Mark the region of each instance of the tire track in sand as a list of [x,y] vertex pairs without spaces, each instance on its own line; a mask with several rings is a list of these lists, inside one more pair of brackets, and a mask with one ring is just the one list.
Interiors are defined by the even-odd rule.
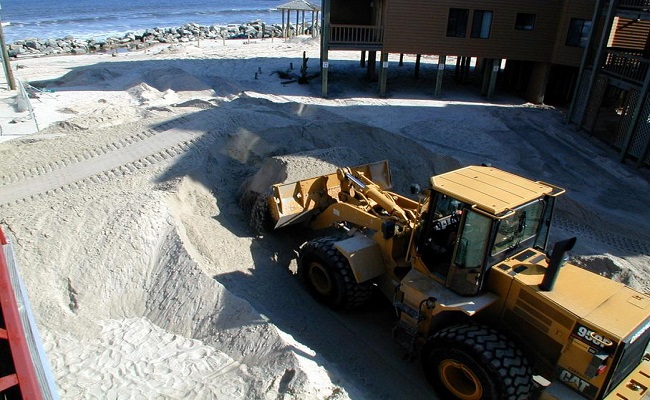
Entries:
[[[0,187],[0,208],[14,203],[33,200],[44,196],[72,190],[92,184],[104,182],[117,177],[133,173],[140,169],[168,160],[188,151],[195,142],[207,132],[205,128],[206,122],[201,117],[199,121],[195,120],[177,125],[172,128],[121,146],[103,146],[86,152],[95,156],[87,158],[81,157],[77,158],[77,162],[67,163],[60,163],[57,168],[53,168],[49,170],[40,170],[36,175],[27,175],[17,181]],[[201,125],[201,129],[194,128]]]
[[650,244],[637,238],[632,238],[606,230],[598,230],[584,224],[561,217],[555,215],[554,220],[555,226],[568,232],[575,233],[581,237],[585,237],[611,246],[619,250],[631,252],[635,254],[641,254],[650,255]]
[[189,121],[186,117],[182,116],[181,117],[165,122],[157,126],[117,140],[92,149],[84,149],[70,156],[49,162],[45,164],[35,165],[28,169],[17,171],[9,175],[0,176],[0,190],[2,190],[2,186],[9,185],[16,182],[36,176],[46,174],[64,167],[67,165],[79,163],[91,158],[97,157],[109,152],[131,145],[136,142],[140,141],[169,130],[174,127],[179,126]]

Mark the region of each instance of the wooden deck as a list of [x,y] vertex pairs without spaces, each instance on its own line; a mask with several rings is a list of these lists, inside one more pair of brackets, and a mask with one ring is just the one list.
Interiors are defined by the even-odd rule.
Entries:
[[617,78],[626,80],[634,84],[643,85],[649,69],[650,60],[642,57],[639,53],[609,48],[606,52],[605,61],[601,69],[603,73],[613,76]]
[[381,50],[383,46],[383,26],[353,25],[348,25],[332,24],[330,28],[329,43],[329,47],[333,49],[342,49]]

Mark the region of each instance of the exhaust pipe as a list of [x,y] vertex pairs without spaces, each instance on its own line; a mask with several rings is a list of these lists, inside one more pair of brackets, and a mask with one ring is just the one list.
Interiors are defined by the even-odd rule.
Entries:
[[565,253],[573,248],[578,238],[574,237],[563,241],[557,242],[554,246],[550,256],[550,260],[542,282],[539,286],[540,291],[551,291],[553,288],[561,267],[562,267]]

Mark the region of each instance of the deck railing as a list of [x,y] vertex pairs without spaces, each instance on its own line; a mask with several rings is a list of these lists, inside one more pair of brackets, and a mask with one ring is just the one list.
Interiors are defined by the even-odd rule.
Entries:
[[650,0],[619,0],[618,7],[620,8],[624,8],[638,10],[650,10]]
[[330,45],[351,45],[362,46],[366,45],[371,46],[381,45],[383,42],[383,26],[355,25],[348,25],[332,24],[330,27],[330,36],[329,41]]
[[602,71],[617,77],[632,81],[642,85],[649,70],[650,60],[643,57],[635,53],[611,49],[607,49],[606,57],[604,65],[602,67]]

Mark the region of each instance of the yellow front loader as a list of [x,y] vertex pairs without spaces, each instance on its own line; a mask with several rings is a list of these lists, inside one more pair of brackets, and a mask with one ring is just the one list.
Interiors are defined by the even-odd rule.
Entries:
[[351,168],[341,168],[330,174],[272,186],[271,195],[263,201],[266,225],[276,229],[300,223],[315,229],[338,227],[342,234],[317,238],[301,245],[297,270],[313,297],[335,309],[350,309],[370,302],[372,290],[380,289],[393,303],[398,316],[393,333],[396,341],[421,359],[425,373],[441,399],[454,398],[468,400],[491,399],[650,399],[650,365],[647,349],[650,338],[650,296],[566,262],[566,253],[575,245],[575,237],[556,243],[548,253],[547,245],[556,199],[564,190],[547,183],[534,181],[488,166],[470,166],[432,177],[428,189],[416,191],[417,201],[390,191],[391,179],[387,161]]

